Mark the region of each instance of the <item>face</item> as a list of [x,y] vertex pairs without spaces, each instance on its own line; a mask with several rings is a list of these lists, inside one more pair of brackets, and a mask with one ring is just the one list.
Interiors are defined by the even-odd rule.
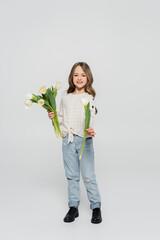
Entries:
[[77,66],[74,71],[73,78],[73,82],[76,88],[79,90],[83,89],[87,82],[87,78],[86,74],[80,66]]

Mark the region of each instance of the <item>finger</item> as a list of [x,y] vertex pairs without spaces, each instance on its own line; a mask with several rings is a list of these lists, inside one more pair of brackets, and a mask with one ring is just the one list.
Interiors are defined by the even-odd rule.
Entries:
[[89,132],[91,132],[91,129],[85,129]]
[[94,129],[90,128],[87,128],[89,129],[85,129],[90,132],[94,132]]

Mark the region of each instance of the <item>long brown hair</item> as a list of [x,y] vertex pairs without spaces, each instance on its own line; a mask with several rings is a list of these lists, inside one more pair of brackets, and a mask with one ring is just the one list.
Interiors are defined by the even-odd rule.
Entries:
[[[90,68],[87,63],[83,62],[78,62],[74,64],[70,72],[68,79],[69,87],[67,91],[67,95],[69,93],[71,93],[75,91],[75,86],[73,82],[73,77],[74,71],[77,66],[80,66],[86,74],[87,78],[87,82],[84,88],[85,92],[86,92],[91,95],[92,95],[94,99],[96,95],[96,93],[92,86],[93,80],[93,76]],[[99,113],[98,112],[97,108],[95,106],[95,114]]]

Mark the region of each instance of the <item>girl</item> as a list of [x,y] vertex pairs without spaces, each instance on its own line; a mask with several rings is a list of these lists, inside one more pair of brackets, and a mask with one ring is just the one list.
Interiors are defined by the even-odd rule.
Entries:
[[[64,218],[64,222],[73,222],[79,215],[78,207],[80,202],[80,190],[79,186],[80,176],[80,171],[86,189],[88,198],[90,202],[90,209],[92,209],[92,214],[91,223],[99,223],[102,221],[101,212],[101,199],[96,179],[94,165],[94,158],[93,137],[95,137],[95,133],[93,128],[94,118],[95,114],[98,112],[94,102],[94,98],[96,94],[92,86],[93,81],[93,77],[89,66],[84,62],[79,62],[74,64],[72,68],[68,79],[69,87],[67,91],[65,91],[61,99],[60,106],[58,114],[59,123],[62,129],[63,138],[62,139],[62,143],[63,161],[64,165],[65,173],[68,183],[68,202],[69,210]],[[90,120],[90,126],[87,130],[87,135],[83,150],[82,158],[79,161],[79,157],[83,141],[85,124],[85,111],[84,107],[81,102],[81,98],[87,98],[90,102],[91,117]],[[50,112],[48,109],[48,115],[51,120],[55,116],[54,112]]]

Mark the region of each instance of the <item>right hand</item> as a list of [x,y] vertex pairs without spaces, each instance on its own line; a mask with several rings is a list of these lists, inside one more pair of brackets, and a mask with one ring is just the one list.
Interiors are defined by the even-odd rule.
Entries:
[[[55,117],[55,113],[50,111],[51,110],[47,110],[48,114],[48,116],[51,120],[52,119]],[[56,110],[56,112],[57,112],[57,111]]]

